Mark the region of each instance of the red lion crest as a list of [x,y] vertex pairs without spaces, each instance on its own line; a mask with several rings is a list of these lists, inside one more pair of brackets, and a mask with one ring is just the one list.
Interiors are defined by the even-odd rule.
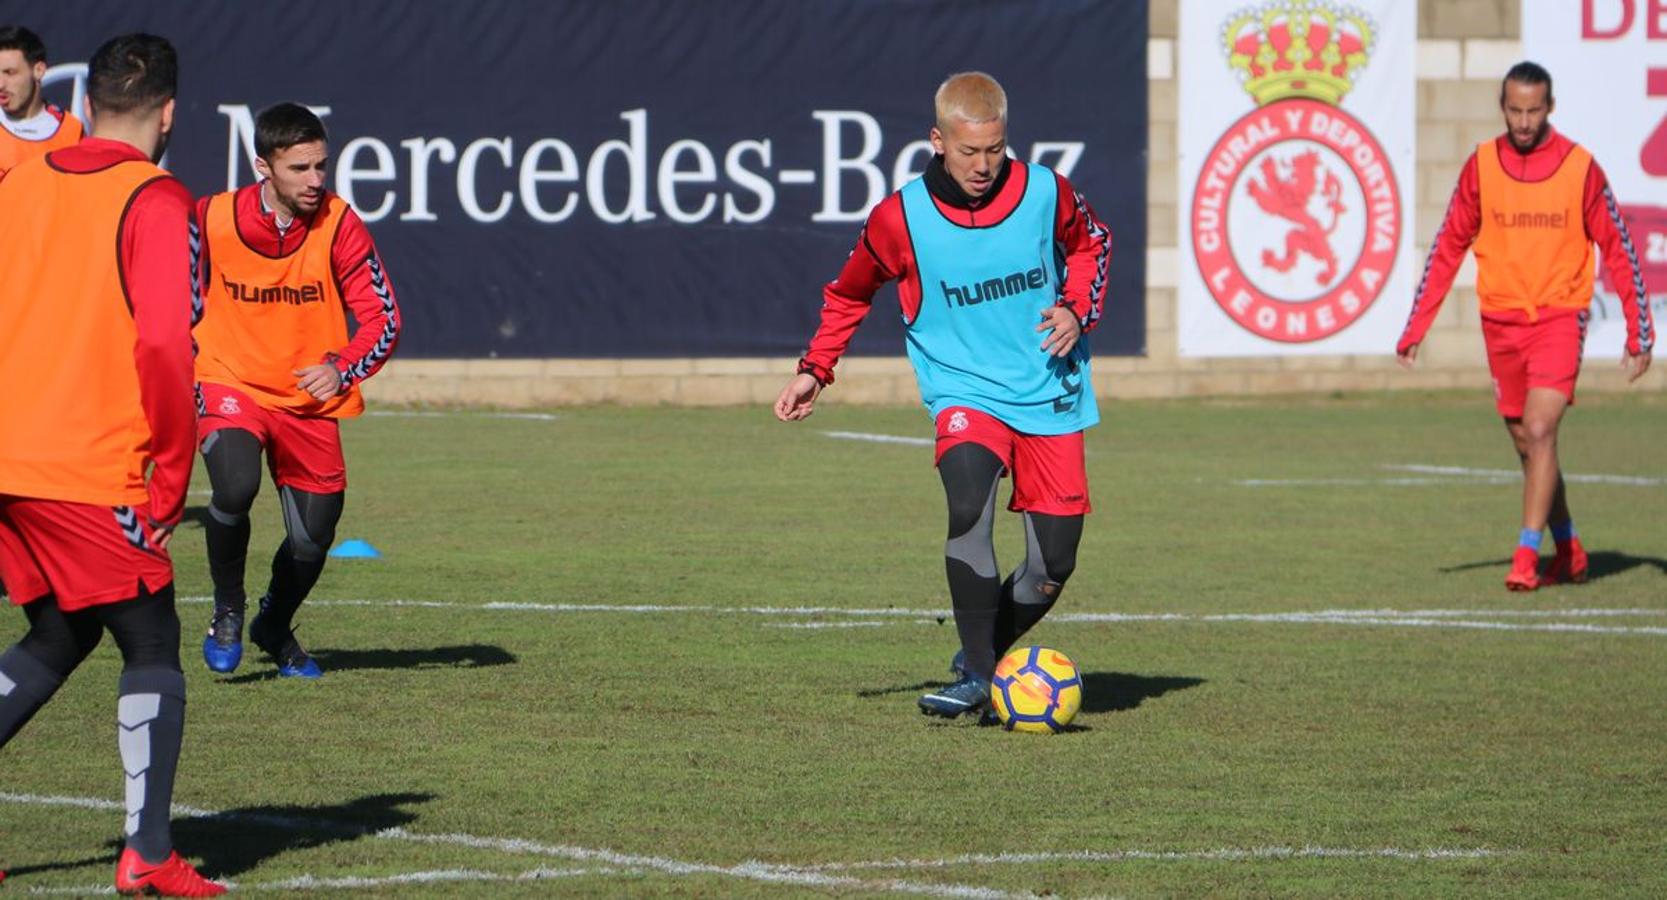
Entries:
[[[1293,156],[1284,167],[1271,154],[1261,162],[1261,182],[1252,177],[1248,185],[1249,193],[1263,211],[1297,225],[1286,234],[1283,257],[1270,249],[1264,249],[1261,257],[1263,265],[1277,272],[1288,272],[1299,260],[1301,254],[1308,254],[1324,266],[1315,279],[1321,285],[1328,284],[1337,274],[1337,259],[1328,239],[1347,210],[1341,201],[1341,184],[1336,175],[1323,165],[1317,151],[1309,150]],[[1308,209],[1309,201],[1317,192],[1331,214],[1329,225],[1323,225]]]

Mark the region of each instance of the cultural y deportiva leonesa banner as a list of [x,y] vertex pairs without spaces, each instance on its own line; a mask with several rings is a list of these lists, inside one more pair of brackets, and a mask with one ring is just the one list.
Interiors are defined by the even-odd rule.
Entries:
[[1182,0],[1180,21],[1179,226],[1178,341],[1183,357],[1392,353],[1415,289],[1411,226],[1414,195],[1416,3],[1369,0],[1347,5],[1316,0],[1275,0],[1248,6],[1241,0]]
[[[1587,148],[1604,171],[1624,219],[1659,322],[1667,311],[1667,5],[1655,0],[1540,0],[1523,4],[1522,21],[1524,55],[1546,67],[1552,75],[1555,103],[1551,123],[1567,136]],[[1586,355],[1617,359],[1625,347],[1625,318],[1600,258],[1598,287],[1593,299]]]
[[[47,98],[66,107],[84,86],[85,62],[103,39],[140,29],[170,38],[179,49],[181,97],[168,165],[194,192],[207,193],[250,182],[254,114],[276,101],[293,100],[314,108],[331,131],[331,187],[369,223],[405,313],[401,357],[513,357],[798,356],[817,325],[823,286],[837,275],[871,207],[926,167],[935,90],[951,72],[985,68],[1003,83],[1010,99],[1010,152],[1065,173],[1113,231],[1114,251],[1101,324],[1091,336],[1095,353],[1137,355],[1144,351],[1144,293],[1147,4],[1098,0],[963,2],[959,0],[376,0],[296,0],[275,4],[189,0],[48,0],[6,4],[0,19],[25,24],[45,39],[52,68]],[[896,291],[882,291],[851,349],[861,354],[900,355],[904,349]]]

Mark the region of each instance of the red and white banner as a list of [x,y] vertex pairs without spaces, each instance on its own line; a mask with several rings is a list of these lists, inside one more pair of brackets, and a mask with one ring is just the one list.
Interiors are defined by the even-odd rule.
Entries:
[[1243,0],[1183,0],[1180,13],[1179,227],[1178,338],[1182,356],[1252,356],[1392,353],[1415,289],[1411,226],[1415,145],[1416,4],[1378,0],[1335,3],[1318,0],[1266,0],[1247,7]]
[[[1604,171],[1625,220],[1659,322],[1667,311],[1667,0],[1573,0],[1550,2],[1523,2],[1522,23],[1524,56],[1545,66],[1552,75],[1555,106],[1551,121],[1560,131],[1589,149]],[[1588,356],[1617,358],[1625,346],[1625,319],[1602,263],[1586,346]]]

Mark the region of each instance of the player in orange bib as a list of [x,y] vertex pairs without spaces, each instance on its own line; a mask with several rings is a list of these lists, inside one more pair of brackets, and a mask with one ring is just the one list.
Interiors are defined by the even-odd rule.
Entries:
[[169,822],[171,798],[184,727],[185,689],[168,543],[183,513],[195,433],[190,327],[198,306],[193,208],[187,189],[153,162],[161,157],[174,120],[177,67],[175,50],[163,38],[140,34],[115,38],[100,47],[89,62],[86,109],[94,134],[80,144],[25,161],[0,180],[0,385],[8,386],[0,410],[0,574],[30,622],[22,640],[0,654],[0,745],[6,744],[53,695],[109,630],[123,657],[117,709],[119,751],[126,776],[126,845],[118,860],[114,886],[123,893],[154,892],[169,896],[212,896],[225,892],[173,851]]
[[[1502,82],[1500,102],[1507,133],[1480,145],[1465,165],[1430,254],[1406,329],[1396,347],[1401,365],[1410,367],[1467,250],[1473,249],[1477,260],[1477,293],[1497,405],[1523,465],[1524,481],[1522,526],[1505,586],[1514,591],[1533,591],[1542,584],[1585,581],[1588,559],[1575,530],[1556,453],[1559,424],[1574,395],[1594,286],[1594,242],[1618,292],[1628,327],[1622,363],[1634,382],[1650,367],[1654,327],[1637,255],[1604,174],[1587,150],[1552,129],[1547,119],[1554,106],[1551,77],[1542,67],[1527,61],[1513,67]],[[1543,577],[1537,569],[1542,532],[1549,523],[1557,553]]]
[[40,38],[29,29],[19,26],[0,26],[0,178],[23,161],[78,143],[82,137],[81,122],[60,108],[46,103],[41,88],[47,68],[46,48]]
[[[260,486],[262,450],[279,492],[286,534],[272,561],[270,582],[249,630],[251,640],[277,663],[279,676],[317,678],[322,674],[316,660],[303,650],[292,631],[293,616],[320,575],[343,507],[346,478],[338,422],[364,410],[358,384],[385,364],[397,344],[401,319],[392,289],[367,229],[347,203],[324,187],[328,159],[327,136],[320,118],[301,105],[285,102],[260,112],[255,123],[257,184],[198,201],[205,239],[205,314],[194,332],[199,346],[196,369],[203,402],[197,430],[213,493],[205,529],[216,604],[202,651],[210,670],[230,673],[240,664],[246,600],[244,574],[250,531],[248,514]],[[358,329],[349,337],[350,313]]]

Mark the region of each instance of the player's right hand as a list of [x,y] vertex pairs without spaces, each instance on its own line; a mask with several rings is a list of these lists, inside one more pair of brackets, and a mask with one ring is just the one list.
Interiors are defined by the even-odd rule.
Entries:
[[1407,346],[1404,350],[1399,351],[1397,355],[1397,362],[1404,369],[1411,370],[1414,366],[1417,357],[1420,344],[1416,343]]
[[783,388],[774,405],[774,413],[779,420],[786,422],[803,420],[812,414],[814,405],[822,387],[821,383],[814,377],[806,372],[797,375]]
[[166,550],[175,529],[172,525],[162,525],[153,521],[148,522],[150,528],[149,543],[158,550]]

